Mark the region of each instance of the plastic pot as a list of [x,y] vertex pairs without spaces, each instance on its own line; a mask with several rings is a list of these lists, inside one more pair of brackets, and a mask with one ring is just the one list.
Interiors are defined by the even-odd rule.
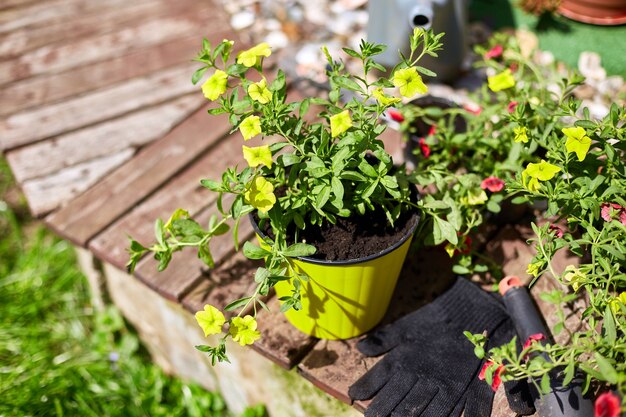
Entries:
[[[357,259],[337,261],[328,261],[306,257],[299,257],[294,260],[295,267],[309,276],[309,280],[301,286],[301,296],[302,310],[289,309],[285,314],[289,322],[303,333],[319,338],[332,340],[352,338],[363,334],[379,323],[387,310],[414,233],[419,222],[419,216],[417,212],[411,220],[415,223],[404,236],[392,246],[376,254]],[[278,298],[292,294],[292,280],[278,282],[274,287]],[[260,243],[263,235],[253,217],[249,216]]]

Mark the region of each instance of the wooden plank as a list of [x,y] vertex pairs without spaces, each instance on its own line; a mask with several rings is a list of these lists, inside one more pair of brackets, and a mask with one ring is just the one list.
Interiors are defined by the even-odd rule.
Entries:
[[[416,253],[410,253],[404,265],[388,311],[380,325],[389,323],[415,310],[441,293],[451,284],[453,277],[450,258],[441,247],[419,249]],[[320,341],[298,366],[298,371],[316,386],[338,399],[347,403],[351,403],[348,393],[348,388],[380,358],[365,358],[355,347],[357,338],[349,340],[339,341]]]
[[16,57],[33,49],[72,38],[83,38],[108,32],[120,27],[133,25],[138,23],[132,21],[145,20],[169,14],[177,14],[191,5],[189,1],[170,2],[149,0],[128,2],[124,7],[114,7],[93,13],[81,13],[80,18],[70,19],[34,27],[20,28],[0,35],[0,59],[4,59]]
[[49,176],[33,181],[28,181],[22,184],[22,189],[28,201],[31,213],[36,216],[40,216],[56,208],[61,202],[69,200],[87,189],[108,173],[131,158],[136,151],[130,148],[69,167]]
[[85,246],[88,240],[126,213],[134,206],[156,190],[218,141],[229,129],[226,117],[207,117],[205,110],[200,110],[171,131],[168,135],[146,147],[139,155],[112,173],[97,185],[75,199],[65,207],[46,218],[46,223],[59,234],[81,246]]
[[[167,270],[162,272],[157,271],[157,261],[150,257],[145,258],[140,262],[135,271],[135,275],[148,286],[166,298],[175,301],[179,301],[203,279],[203,274],[208,272],[208,267],[196,256],[194,251],[189,250],[178,253],[172,260]],[[231,233],[212,238],[211,251],[217,265],[234,252],[233,239]],[[247,218],[242,220],[239,230],[240,244],[252,237],[252,228]],[[211,214],[218,214],[217,206],[213,205],[195,218],[202,224],[206,224]]]
[[[221,172],[227,168],[243,161],[238,140],[232,135],[221,141],[184,171],[171,180],[147,199],[135,207],[122,218],[97,236],[90,242],[89,247],[98,257],[122,270],[129,257],[126,250],[128,243],[127,235],[131,235],[137,240],[147,245],[154,240],[154,223],[157,218],[167,219],[172,212],[179,208],[184,208],[193,216],[208,206],[214,203],[217,198],[217,193],[211,192],[200,185],[200,180],[204,178],[220,178]],[[205,114],[206,119],[211,117]]]
[[[103,62],[83,66],[58,74],[50,74],[27,79],[10,84],[0,91],[0,115],[6,115],[46,103],[51,103],[131,79],[145,76],[158,70],[189,61],[195,55],[200,39],[196,36],[183,39],[179,39],[141,50]],[[229,36],[230,32],[226,31],[211,35],[209,39],[222,39]]]
[[22,182],[47,176],[76,165],[130,148],[137,148],[162,137],[194,111],[198,110],[205,101],[201,94],[193,93],[183,97],[118,118],[40,142],[8,152],[6,157],[18,182]]
[[206,22],[210,19],[214,22],[211,31],[222,31],[228,29],[226,19],[216,19],[214,8],[206,7],[183,15],[171,16],[150,20],[140,24],[90,38],[75,40],[66,43],[49,45],[31,51],[9,61],[0,62],[0,85],[33,76],[48,73],[56,73],[86,64],[100,62],[116,57],[131,51],[145,48],[176,39],[189,37],[194,34],[200,38],[206,34]]
[[0,150],[6,150],[31,143],[66,132],[152,106],[200,89],[193,85],[188,79],[196,66],[190,63],[177,66],[161,71],[147,77],[136,79],[63,102],[29,111],[20,112],[0,121]]
[[11,8],[22,7],[29,4],[36,2],[38,0],[4,0],[0,5],[0,10],[8,9]]
[[[123,0],[89,1],[91,0],[50,0],[44,2],[38,1],[23,5],[23,7],[18,7],[7,9],[0,11],[0,33],[12,31],[24,27],[29,27],[73,19],[84,13],[91,13],[110,8],[121,7],[129,3]],[[22,4],[21,0],[17,2],[16,7]],[[10,2],[15,2],[15,0],[7,0]],[[137,2],[146,0],[134,0]]]

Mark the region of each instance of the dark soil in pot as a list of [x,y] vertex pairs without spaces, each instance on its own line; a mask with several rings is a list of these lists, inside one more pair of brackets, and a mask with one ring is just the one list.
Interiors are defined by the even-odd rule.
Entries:
[[[355,216],[348,218],[338,218],[335,225],[327,223],[320,228],[308,225],[306,229],[299,231],[299,240],[313,245],[317,248],[317,253],[307,258],[328,261],[343,261],[359,259],[375,255],[392,247],[409,235],[419,219],[416,212],[404,212],[392,227],[389,223],[382,209],[371,212],[367,212],[364,216]],[[272,238],[272,235],[268,221],[260,225],[262,231]],[[252,217],[258,222],[256,214]]]

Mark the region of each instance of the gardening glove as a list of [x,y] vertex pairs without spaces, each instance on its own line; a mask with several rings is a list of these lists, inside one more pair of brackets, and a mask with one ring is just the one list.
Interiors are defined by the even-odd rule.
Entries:
[[463,335],[463,329],[477,334],[486,330],[489,334],[508,318],[505,310],[495,299],[468,281],[459,278],[452,288],[430,304],[371,334],[358,344],[357,348],[367,356],[376,356],[386,352],[390,352],[350,388],[349,393],[354,400],[367,399],[376,395],[365,413],[366,417],[381,416],[449,416],[462,399],[476,374],[481,362],[473,353],[472,345]]

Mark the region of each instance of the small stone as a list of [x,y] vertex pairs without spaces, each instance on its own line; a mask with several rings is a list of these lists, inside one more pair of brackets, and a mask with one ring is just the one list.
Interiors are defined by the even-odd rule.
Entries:
[[305,19],[313,23],[321,26],[325,25],[328,20],[328,12],[325,8],[322,2],[314,1],[309,1],[304,4],[304,15]]
[[241,30],[251,26],[255,21],[255,15],[252,11],[245,10],[234,14],[233,14],[230,20],[230,24],[234,30]]
[[320,51],[320,45],[310,44],[306,44],[298,51],[295,57],[297,63],[305,65],[312,65],[319,62],[322,59]]
[[536,63],[541,66],[549,66],[553,64],[555,60],[554,55],[549,51],[544,51],[538,50],[535,52],[534,59],[535,63]]
[[597,89],[600,94],[605,95],[611,97],[615,96],[620,90],[624,84],[624,79],[620,76],[611,76],[601,81],[597,85]]
[[273,31],[268,34],[265,38],[265,42],[267,42],[271,47],[276,49],[280,49],[284,48],[289,45],[289,39],[285,33],[279,30],[280,31]]
[[339,0],[338,3],[342,5],[342,7],[346,10],[354,10],[363,6],[367,3],[367,0]]
[[268,19],[264,21],[264,28],[269,31],[281,30],[282,27],[281,22],[276,19]]
[[517,37],[522,55],[528,59],[537,48],[539,44],[537,36],[533,33],[527,30],[520,29],[515,32],[515,36]]
[[601,59],[600,55],[594,52],[582,52],[579,57],[578,64],[578,68],[582,75],[586,77],[590,81],[600,81],[606,79],[606,73],[605,69],[601,65]]
[[584,84],[579,86],[573,92],[576,97],[580,99],[590,99],[594,96],[596,92],[595,88],[588,84]]
[[609,107],[605,104],[598,101],[584,100],[582,101],[581,110],[585,107],[589,108],[590,118],[598,120],[604,118],[609,112]]

